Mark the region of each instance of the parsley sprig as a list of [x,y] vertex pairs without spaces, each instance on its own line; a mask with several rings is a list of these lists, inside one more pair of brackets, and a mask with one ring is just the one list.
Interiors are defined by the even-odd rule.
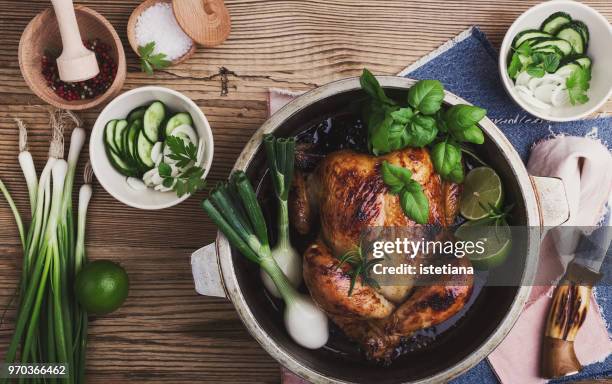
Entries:
[[566,80],[566,85],[568,92],[571,105],[582,104],[586,103],[590,100],[586,93],[590,87],[591,73],[590,69],[579,66],[575,69],[574,69]]
[[154,71],[168,67],[172,63],[167,58],[166,54],[162,53],[154,54],[155,46],[155,42],[151,41],[145,45],[138,47],[138,52],[140,56],[141,70],[149,75],[153,75]]
[[186,142],[179,137],[171,136],[166,138],[165,143],[171,151],[166,157],[176,161],[176,167],[184,170],[173,176],[172,167],[164,162],[160,163],[158,167],[159,174],[163,179],[163,186],[167,188],[172,188],[180,198],[186,194],[192,194],[203,188],[207,184],[203,179],[204,169],[198,166],[194,165],[197,160],[197,148],[195,144],[191,142]]

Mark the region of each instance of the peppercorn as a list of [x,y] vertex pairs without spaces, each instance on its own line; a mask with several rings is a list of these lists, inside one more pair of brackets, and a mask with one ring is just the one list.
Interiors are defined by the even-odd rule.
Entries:
[[69,101],[91,99],[103,94],[112,84],[116,75],[117,70],[117,66],[110,54],[110,47],[98,39],[83,41],[86,47],[95,53],[100,71],[94,78],[83,81],[70,83],[60,80],[56,61],[57,57],[50,57],[46,54],[42,56],[41,60],[42,68],[42,74],[46,81],[48,86],[59,96],[65,100]]

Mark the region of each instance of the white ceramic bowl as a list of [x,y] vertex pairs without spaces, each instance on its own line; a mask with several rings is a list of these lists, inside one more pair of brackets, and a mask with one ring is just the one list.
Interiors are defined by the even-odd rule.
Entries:
[[117,97],[106,106],[98,117],[91,132],[90,143],[90,157],[92,167],[97,179],[107,192],[120,201],[129,206],[141,209],[156,210],[171,207],[187,199],[190,195],[185,195],[179,198],[174,192],[160,192],[149,188],[139,191],[132,189],[126,182],[126,177],[119,173],[111,164],[106,154],[103,140],[104,128],[108,120],[125,118],[130,111],[137,107],[149,104],[156,100],[161,100],[172,112],[187,112],[191,114],[195,128],[199,136],[204,142],[204,150],[199,165],[205,169],[203,177],[205,178],[209,171],[212,163],[214,146],[211,128],[205,116],[199,107],[190,99],[184,95],[171,89],[155,86],[147,86],[128,91]]
[[[594,112],[606,102],[612,94],[612,34],[612,27],[605,17],[593,9],[576,1],[558,0],[551,0],[537,5],[527,10],[511,25],[505,36],[500,50],[499,67],[503,83],[509,95],[525,110],[531,114],[546,120],[555,121],[568,121],[577,120]],[[538,29],[543,21],[552,14],[561,11],[571,15],[573,19],[580,20],[588,26],[590,34],[590,41],[586,54],[593,60],[592,71],[592,78],[588,95],[590,99],[586,104],[559,108],[554,107],[545,111],[537,109],[524,102],[520,96],[514,88],[514,84],[507,72],[507,57],[510,52],[513,39],[520,32],[527,29]]]

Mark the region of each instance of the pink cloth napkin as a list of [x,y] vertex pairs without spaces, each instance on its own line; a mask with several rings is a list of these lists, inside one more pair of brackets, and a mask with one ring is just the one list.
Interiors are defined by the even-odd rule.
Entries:
[[[564,225],[583,226],[592,226],[598,223],[612,190],[612,157],[606,147],[592,139],[573,137],[557,137],[541,143],[534,147],[528,165],[528,169],[532,175],[560,177],[564,182],[570,205],[570,220]],[[554,287],[534,287],[529,302],[510,333],[498,347],[488,358],[500,381],[505,384],[519,383],[523,384],[540,383],[547,381],[538,376],[540,356],[540,343],[551,297],[547,294]],[[612,351],[612,344],[607,333],[607,329],[595,300],[591,300],[590,310],[575,342],[577,356],[584,366],[605,359]],[[550,233],[544,240],[541,249],[540,270],[554,271],[552,276],[560,275],[567,263],[558,257],[555,237]],[[273,114],[302,93],[271,88],[268,99],[269,115]],[[308,384],[306,382],[281,366],[281,379],[284,384]]]

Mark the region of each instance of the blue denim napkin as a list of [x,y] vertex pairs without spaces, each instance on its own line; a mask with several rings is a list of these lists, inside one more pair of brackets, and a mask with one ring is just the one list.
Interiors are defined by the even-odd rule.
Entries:
[[[498,70],[498,54],[481,30],[476,27],[472,27],[402,72],[401,75],[416,79],[438,79],[443,83],[446,89],[471,103],[487,109],[487,115],[503,132],[519,153],[523,161],[527,161],[530,149],[534,143],[551,136],[560,134],[598,138],[609,147],[612,143],[612,118],[600,118],[563,123],[544,121],[529,114],[520,108],[505,92]],[[492,368],[484,360],[475,367],[452,382],[454,384],[485,383],[498,383]],[[590,365],[580,373],[554,382],[566,382],[581,379],[605,377],[612,377],[612,355],[603,362]],[[612,287],[597,287],[596,294],[610,332],[612,321]]]

